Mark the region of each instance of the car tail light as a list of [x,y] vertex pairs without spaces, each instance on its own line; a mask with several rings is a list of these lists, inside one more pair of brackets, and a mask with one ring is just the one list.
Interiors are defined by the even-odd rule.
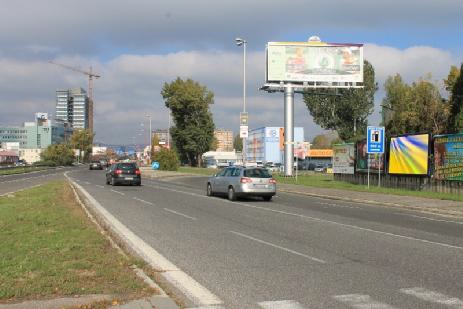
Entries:
[[122,174],[122,170],[117,169],[117,171],[116,169],[114,173],[118,175],[121,174]]
[[252,183],[252,179],[247,177],[243,177],[240,179],[240,183]]
[[269,179],[269,183],[274,184],[276,184],[276,180],[274,178],[270,178],[272,179]]
[[136,175],[140,175],[141,173],[139,169],[136,169],[135,172]]

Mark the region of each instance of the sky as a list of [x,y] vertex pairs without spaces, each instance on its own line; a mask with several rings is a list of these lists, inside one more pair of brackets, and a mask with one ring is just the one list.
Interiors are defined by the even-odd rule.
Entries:
[[[380,120],[379,106],[384,95],[384,82],[388,76],[399,74],[409,83],[429,74],[440,87],[452,64],[459,67],[463,60],[463,0],[391,0],[382,2],[367,0],[334,0],[330,1],[292,0],[281,1],[267,0],[246,1],[240,0],[131,0],[39,0],[0,0],[0,125],[20,125],[26,121],[32,121],[35,112],[55,113],[55,93],[57,89],[79,87],[87,88],[87,76],[49,63],[49,60],[84,69],[91,67],[102,77],[94,82],[95,133],[97,142],[116,144],[148,143],[148,114],[152,120],[152,129],[168,127],[168,112],[160,93],[163,85],[178,77],[195,79],[215,94],[214,103],[211,107],[216,127],[239,132],[239,113],[243,107],[243,48],[236,46],[234,39],[239,36],[247,40],[246,75],[247,94],[246,101],[250,129],[265,126],[283,126],[283,95],[278,93],[271,94],[257,90],[264,83],[265,61],[265,43],[276,41],[306,41],[311,35],[316,35],[326,42],[364,43],[364,57],[373,64],[379,89],[375,97],[375,109],[369,120],[371,125],[378,125]],[[295,125],[304,127],[307,141],[325,131],[314,123],[300,95],[295,96]]]

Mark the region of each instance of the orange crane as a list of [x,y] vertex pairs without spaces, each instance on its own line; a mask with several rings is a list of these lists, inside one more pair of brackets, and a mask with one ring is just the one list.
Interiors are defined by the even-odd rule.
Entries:
[[73,71],[81,73],[87,75],[89,79],[88,84],[88,88],[89,104],[88,108],[89,116],[89,129],[93,134],[93,79],[97,79],[101,77],[99,74],[97,74],[92,71],[92,67],[90,65],[89,71],[85,71],[79,68],[74,67],[59,63],[50,60],[49,63],[57,65]]

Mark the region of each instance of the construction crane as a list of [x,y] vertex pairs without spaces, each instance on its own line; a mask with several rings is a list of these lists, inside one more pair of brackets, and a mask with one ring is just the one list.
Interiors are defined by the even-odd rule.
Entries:
[[89,104],[88,108],[89,120],[88,118],[89,124],[89,129],[93,134],[93,79],[97,79],[101,77],[100,75],[93,72],[91,66],[89,67],[89,71],[85,71],[79,68],[74,67],[67,65],[55,62],[51,60],[50,59],[49,63],[57,65],[67,69],[87,75],[89,80],[88,81],[88,88]]

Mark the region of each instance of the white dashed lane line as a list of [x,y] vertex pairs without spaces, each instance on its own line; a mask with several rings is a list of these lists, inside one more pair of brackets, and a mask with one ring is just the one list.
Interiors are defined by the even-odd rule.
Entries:
[[143,203],[146,204],[150,205],[154,205],[154,203],[148,201],[135,197],[133,197],[133,199]]
[[193,220],[197,220],[197,218],[189,216],[179,212],[166,208],[163,209],[166,211],[180,216]]
[[125,193],[111,189],[109,190],[111,191],[118,194],[123,195],[125,195]]
[[325,265],[326,261],[307,255],[287,248],[273,244],[269,242],[252,237],[238,232],[232,231],[229,232],[232,233],[241,237],[261,243],[287,252],[293,254],[312,260],[321,263]]

